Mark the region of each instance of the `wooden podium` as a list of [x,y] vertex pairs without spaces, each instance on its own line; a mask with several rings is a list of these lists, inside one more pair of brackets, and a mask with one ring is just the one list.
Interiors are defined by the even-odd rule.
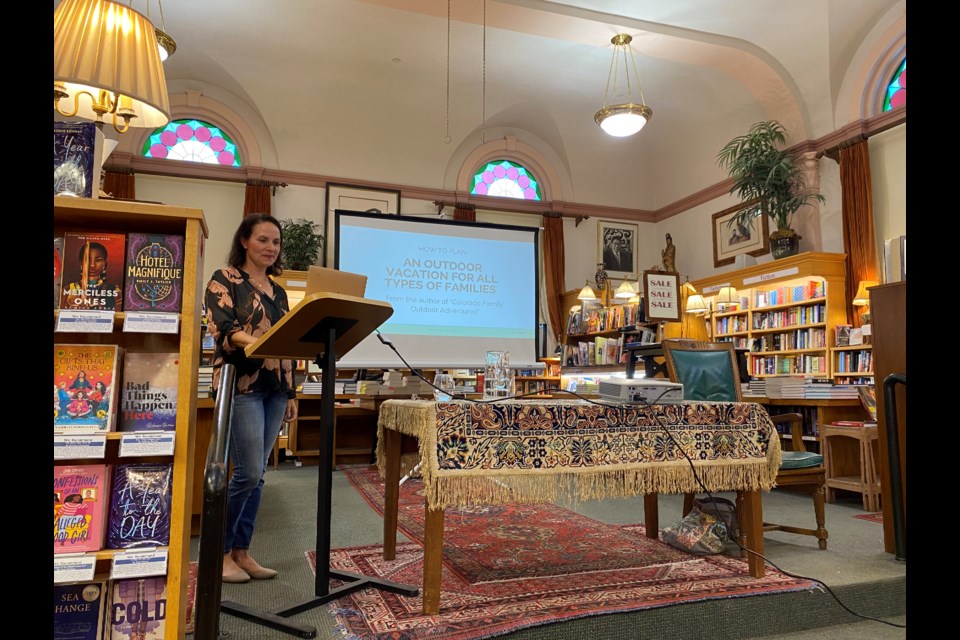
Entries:
[[[305,638],[316,637],[315,628],[290,622],[288,617],[362,589],[376,588],[414,597],[419,593],[418,588],[353,573],[330,570],[330,534],[333,460],[334,414],[334,394],[337,358],[347,353],[392,315],[393,309],[389,303],[354,296],[324,292],[318,292],[307,296],[255,343],[245,347],[246,356],[254,358],[304,359],[313,361],[322,369],[321,432],[318,472],[316,566],[315,590],[313,596],[290,606],[270,612],[262,612],[234,602],[221,602],[221,611]],[[329,584],[331,576],[347,583],[331,591]]]

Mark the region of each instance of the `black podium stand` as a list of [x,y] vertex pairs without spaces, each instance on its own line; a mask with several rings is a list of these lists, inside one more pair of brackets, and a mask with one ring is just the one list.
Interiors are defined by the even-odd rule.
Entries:
[[[322,436],[319,450],[317,514],[316,571],[314,595],[284,608],[269,612],[262,612],[234,602],[222,602],[220,611],[256,622],[304,638],[316,637],[315,628],[294,623],[286,618],[362,589],[375,588],[415,597],[419,592],[418,588],[353,573],[330,570],[330,536],[334,425],[334,395],[337,355],[344,355],[392,315],[394,309],[387,303],[349,295],[319,292],[307,296],[255,343],[245,348],[246,356],[256,358],[304,359],[314,361],[322,370],[321,424]],[[331,577],[347,582],[331,591],[329,583]]]

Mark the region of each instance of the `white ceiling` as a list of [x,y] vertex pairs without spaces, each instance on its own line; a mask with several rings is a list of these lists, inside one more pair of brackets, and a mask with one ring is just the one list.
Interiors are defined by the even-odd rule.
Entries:
[[[905,0],[662,0],[451,0],[449,66],[447,0],[162,0],[148,0],[128,0],[176,39],[178,49],[164,65],[171,94],[196,89],[258,123],[269,139],[257,141],[280,169],[433,188],[451,188],[458,162],[479,144],[511,133],[545,153],[565,178],[565,201],[649,209],[661,207],[723,178],[713,159],[717,149],[760,119],[777,118],[786,125],[793,142],[828,134],[848,122],[837,122],[836,105],[844,75],[865,39],[878,24],[905,13]],[[652,120],[642,132],[625,140],[608,137],[592,120],[601,106],[612,50],[610,37],[622,31],[630,34],[646,102],[653,110]]]

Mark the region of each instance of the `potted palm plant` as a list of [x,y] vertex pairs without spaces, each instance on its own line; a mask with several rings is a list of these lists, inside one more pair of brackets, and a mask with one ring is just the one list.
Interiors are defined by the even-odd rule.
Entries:
[[318,226],[315,222],[302,218],[281,220],[282,238],[282,256],[285,269],[302,271],[306,271],[308,267],[317,263],[324,245],[324,238],[318,231]]
[[793,154],[782,149],[786,139],[785,128],[776,120],[754,123],[745,135],[734,137],[717,154],[717,163],[735,181],[729,193],[737,195],[745,202],[757,199],[761,202],[762,210],[755,207],[746,207],[728,223],[745,227],[753,222],[742,218],[766,214],[776,227],[770,235],[771,253],[775,259],[797,254],[800,236],[792,228],[793,215],[803,206],[814,200],[822,203],[826,200],[821,194],[808,192],[802,173]]

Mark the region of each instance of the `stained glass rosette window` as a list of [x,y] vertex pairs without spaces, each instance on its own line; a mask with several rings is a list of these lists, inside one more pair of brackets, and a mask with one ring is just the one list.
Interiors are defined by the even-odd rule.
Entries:
[[172,120],[166,127],[156,130],[145,142],[142,153],[146,157],[163,158],[236,167],[241,166],[238,151],[233,141],[222,131],[214,125],[194,119]]
[[906,102],[906,60],[904,59],[887,88],[884,102],[883,111],[887,111],[905,104]]
[[488,162],[485,167],[474,176],[473,194],[515,198],[542,201],[542,193],[538,183],[525,167],[507,160]]

